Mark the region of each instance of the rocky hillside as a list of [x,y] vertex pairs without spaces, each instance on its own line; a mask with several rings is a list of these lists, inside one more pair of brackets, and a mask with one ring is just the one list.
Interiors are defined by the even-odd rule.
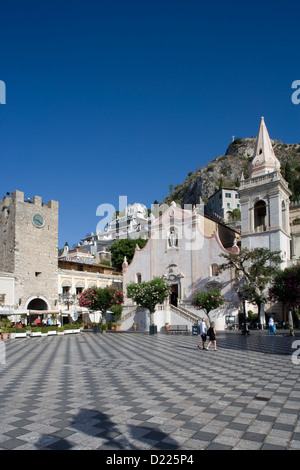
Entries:
[[[194,172],[190,172],[184,182],[171,189],[170,194],[165,198],[163,202],[169,204],[174,201],[183,206],[185,204],[198,204],[200,196],[204,203],[218,189],[222,187],[232,187],[239,188],[240,180],[243,171],[245,179],[248,177],[248,168],[254,153],[256,138],[235,139],[228,147],[225,155],[218,156],[210,163],[203,168],[199,168]],[[281,173],[288,182],[293,193],[292,200],[300,200],[300,144],[285,144],[280,141],[272,140],[272,144],[274,149],[275,154],[281,163]]]

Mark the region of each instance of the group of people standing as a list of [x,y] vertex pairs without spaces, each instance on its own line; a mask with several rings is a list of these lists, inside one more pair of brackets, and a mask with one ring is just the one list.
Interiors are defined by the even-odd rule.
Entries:
[[[210,345],[213,343],[214,345],[214,350],[216,351],[217,350],[216,341],[216,335],[215,324],[212,322],[210,326],[207,331],[206,320],[204,319],[203,318],[200,324],[200,335],[202,339],[202,344],[201,342],[198,346],[199,349],[209,350]],[[208,335],[209,337],[209,342],[207,348],[205,345],[207,338]]]

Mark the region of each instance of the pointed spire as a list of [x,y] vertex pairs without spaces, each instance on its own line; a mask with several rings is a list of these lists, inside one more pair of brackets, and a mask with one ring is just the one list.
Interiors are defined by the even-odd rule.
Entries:
[[276,158],[268,132],[264,121],[264,117],[261,117],[261,121],[259,131],[256,142],[254,154],[254,157],[249,167],[249,173],[250,177],[262,176],[271,173],[280,169],[280,161]]

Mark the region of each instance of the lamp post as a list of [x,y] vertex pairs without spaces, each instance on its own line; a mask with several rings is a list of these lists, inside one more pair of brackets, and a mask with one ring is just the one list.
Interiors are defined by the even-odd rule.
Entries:
[[249,335],[250,333],[248,329],[247,330],[246,317],[246,305],[245,305],[247,297],[246,291],[246,287],[249,286],[245,277],[244,277],[240,280],[239,285],[239,296],[242,300],[243,306],[243,315],[244,321],[242,333],[244,335]]
[[64,292],[66,293],[59,294],[59,303],[62,304],[67,305],[67,310],[69,310],[70,305],[73,305],[75,301],[76,297],[76,294],[72,294],[69,292]]
[[[59,303],[62,304],[67,305],[67,309],[69,312],[69,307],[74,304],[76,298],[76,294],[71,294],[70,292],[66,292],[58,295],[59,299]],[[63,325],[63,316],[61,311],[61,325]]]

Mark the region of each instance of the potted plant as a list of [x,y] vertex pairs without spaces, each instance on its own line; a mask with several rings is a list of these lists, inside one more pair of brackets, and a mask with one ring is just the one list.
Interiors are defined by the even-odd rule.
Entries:
[[113,314],[114,318],[115,330],[120,330],[120,322],[122,314],[123,309],[123,305],[121,304],[116,304],[118,305],[113,305],[110,310]]
[[6,330],[8,330],[9,336],[10,339],[14,339],[16,334],[16,328],[14,327],[10,327]]
[[41,327],[32,327],[31,330],[30,336],[32,337],[41,336]]
[[9,328],[5,327],[2,327],[1,330],[1,336],[2,340],[6,340],[9,339],[10,335],[9,337]]
[[48,336],[48,327],[45,326],[41,328],[41,336],[46,337],[44,336]]
[[57,334],[57,326],[52,326],[48,327],[48,336],[58,335]]
[[103,324],[101,324],[100,329],[101,329],[101,333],[105,333],[107,328],[107,324],[105,323]]
[[17,328],[15,331],[15,338],[22,337],[26,337],[27,335],[26,329],[24,328]]
[[29,337],[30,336],[31,330],[31,326],[26,326],[25,330],[26,328],[26,333]]

